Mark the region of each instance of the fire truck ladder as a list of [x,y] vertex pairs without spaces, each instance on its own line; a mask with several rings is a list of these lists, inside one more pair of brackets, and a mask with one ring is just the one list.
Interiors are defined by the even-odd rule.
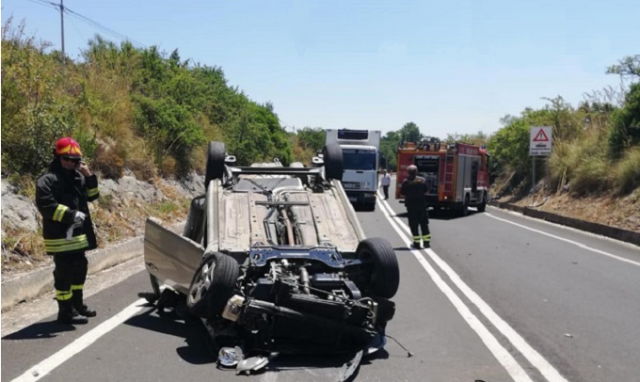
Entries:
[[454,176],[454,155],[447,155],[445,158],[444,185],[444,189],[445,193],[449,193],[453,192]]

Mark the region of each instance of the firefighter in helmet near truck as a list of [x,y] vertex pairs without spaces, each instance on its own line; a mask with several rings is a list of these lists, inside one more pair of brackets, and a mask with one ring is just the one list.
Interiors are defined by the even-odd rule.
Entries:
[[421,242],[423,242],[425,248],[430,248],[431,236],[428,225],[428,216],[426,199],[426,195],[428,191],[426,181],[423,177],[417,176],[418,169],[414,164],[407,167],[408,178],[404,179],[401,185],[400,196],[405,199],[405,204],[408,214],[409,224],[413,238],[413,242],[412,247],[416,249],[422,249]]

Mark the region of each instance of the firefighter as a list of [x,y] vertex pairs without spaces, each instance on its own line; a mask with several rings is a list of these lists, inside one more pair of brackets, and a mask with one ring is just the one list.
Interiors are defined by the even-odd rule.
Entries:
[[417,168],[414,164],[407,167],[408,177],[402,182],[401,186],[400,197],[405,199],[405,204],[408,213],[409,225],[411,230],[413,242],[412,247],[416,249],[422,248],[421,243],[423,241],[426,248],[430,248],[431,235],[428,226],[428,215],[425,197],[427,192],[426,180],[424,178],[417,176]]
[[46,173],[38,178],[36,185],[36,205],[43,218],[43,234],[46,253],[53,256],[55,266],[53,274],[55,291],[59,309],[57,321],[64,324],[87,323],[87,317],[96,317],[96,312],[85,305],[83,301],[83,288],[88,268],[88,262],[84,252],[96,248],[96,238],[90,216],[88,202],[95,200],[99,197],[98,181],[96,176],[82,160],[81,148],[75,140],[68,136],[57,141],[54,150],[54,157]]

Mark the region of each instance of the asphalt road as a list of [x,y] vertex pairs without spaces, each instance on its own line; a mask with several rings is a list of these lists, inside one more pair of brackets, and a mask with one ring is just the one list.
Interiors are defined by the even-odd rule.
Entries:
[[[392,199],[379,203],[375,212],[358,212],[366,235],[386,237],[396,249],[401,269],[401,287],[396,297],[397,311],[386,332],[414,353],[411,358],[391,339],[384,351],[361,365],[356,380],[369,381],[638,381],[640,345],[640,248],[493,209],[461,218],[431,215],[432,250],[413,251],[407,249],[409,235],[403,215],[404,206]],[[137,292],[149,290],[148,276],[143,270],[91,296],[88,302],[99,310],[99,316],[70,332],[55,324],[53,315],[8,334],[3,331],[1,379],[9,381],[21,376],[25,380],[62,381],[124,381],[231,380],[236,377],[233,372],[218,370],[204,330],[198,322],[161,318],[138,299]],[[268,371],[248,378],[259,381],[334,381],[346,359],[332,358],[276,359],[270,363]]]

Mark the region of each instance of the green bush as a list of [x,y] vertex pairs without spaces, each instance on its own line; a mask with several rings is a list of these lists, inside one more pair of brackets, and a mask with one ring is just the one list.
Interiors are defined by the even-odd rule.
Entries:
[[627,151],[623,159],[616,165],[615,172],[615,184],[617,193],[621,195],[625,195],[630,193],[640,187],[640,145]]

